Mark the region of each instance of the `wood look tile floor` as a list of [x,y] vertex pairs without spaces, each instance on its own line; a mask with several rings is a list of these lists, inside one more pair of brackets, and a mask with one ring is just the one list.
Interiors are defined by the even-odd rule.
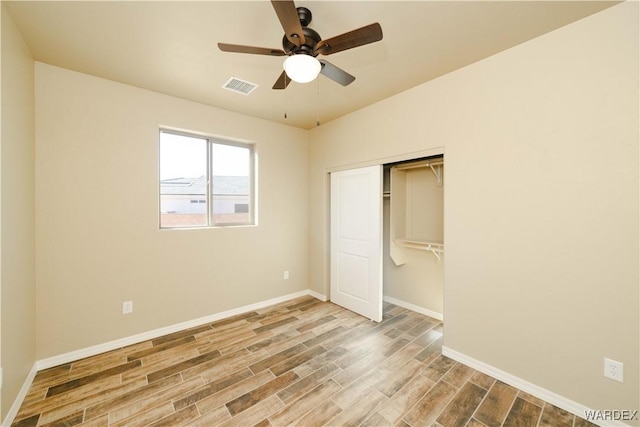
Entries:
[[438,321],[386,303],[383,322],[375,323],[331,303],[304,297],[295,300],[148,341],[39,372],[32,385],[12,426],[282,426],[286,425],[317,426],[525,426],[583,427],[594,425],[442,355],[442,324]]

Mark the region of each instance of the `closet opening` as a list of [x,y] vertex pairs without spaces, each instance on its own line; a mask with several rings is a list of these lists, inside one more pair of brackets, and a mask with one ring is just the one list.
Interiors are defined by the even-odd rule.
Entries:
[[418,312],[441,321],[443,320],[444,280],[444,260],[445,254],[443,224],[444,192],[444,155],[438,155],[384,164],[383,171],[383,287],[384,301]]

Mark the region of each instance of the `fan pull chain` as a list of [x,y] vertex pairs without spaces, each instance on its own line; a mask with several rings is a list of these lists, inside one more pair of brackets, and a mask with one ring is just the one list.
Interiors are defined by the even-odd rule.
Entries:
[[284,119],[286,119],[288,118],[287,113],[287,103],[286,90],[287,84],[286,82],[287,76],[285,72],[285,86],[284,84],[285,90],[283,90],[284,94],[283,100],[284,98]]
[[320,119],[319,121],[320,113],[320,80],[318,76],[317,81],[317,117],[316,126],[320,126]]

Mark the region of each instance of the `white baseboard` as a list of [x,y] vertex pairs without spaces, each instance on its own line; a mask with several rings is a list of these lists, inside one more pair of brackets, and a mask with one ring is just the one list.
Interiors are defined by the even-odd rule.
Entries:
[[318,292],[312,290],[308,290],[308,295],[309,295],[323,302],[327,302],[328,300],[328,299],[327,295],[318,293]]
[[18,394],[1,425],[4,427],[9,427],[13,422],[33,382],[38,371],[37,367],[37,363],[34,363]]
[[[592,409],[550,391],[504,371],[452,349],[444,346],[442,348],[442,354],[461,363],[477,370],[534,396],[582,418],[585,418],[585,414],[589,411],[593,412]],[[597,420],[588,420],[591,422],[602,427],[629,426],[629,425],[620,421],[612,420],[601,421]]]
[[410,303],[385,295],[383,298],[384,301],[398,306],[424,315],[438,320],[443,321],[443,314],[438,312],[433,311]]
[[61,365],[92,356],[142,342],[176,332],[216,321],[284,302],[293,299],[308,295],[323,301],[328,301],[326,296],[311,290],[306,290],[248,305],[188,321],[119,339],[52,357],[36,361],[33,366],[11,408],[2,424],[2,427],[9,426],[13,423],[15,417],[38,371]]

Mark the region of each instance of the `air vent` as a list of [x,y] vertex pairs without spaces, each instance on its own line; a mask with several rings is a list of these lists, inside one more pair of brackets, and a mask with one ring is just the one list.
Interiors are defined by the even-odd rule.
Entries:
[[231,77],[222,87],[225,89],[244,95],[248,95],[254,90],[258,87],[258,85],[250,82],[246,81],[233,77]]

